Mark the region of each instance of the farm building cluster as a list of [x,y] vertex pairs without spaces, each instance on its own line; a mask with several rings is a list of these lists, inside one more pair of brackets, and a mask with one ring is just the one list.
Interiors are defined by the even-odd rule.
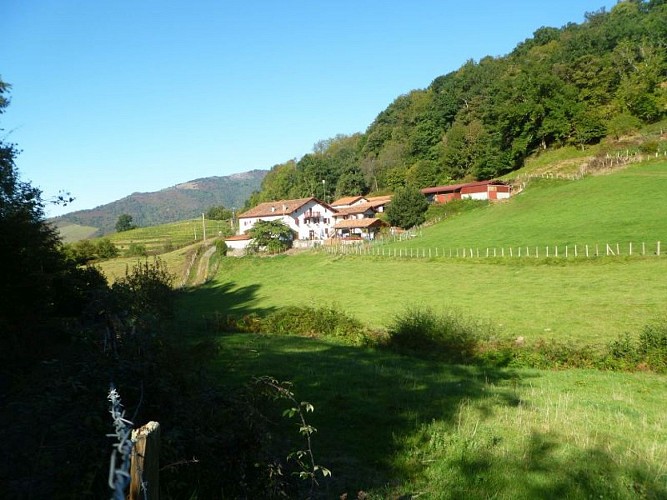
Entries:
[[[330,240],[344,242],[375,239],[380,230],[388,225],[385,221],[378,217],[391,201],[391,196],[352,196],[339,199],[329,204],[314,197],[264,202],[238,215],[238,234],[224,239],[231,250],[243,250],[251,243],[251,237],[247,234],[258,221],[280,221],[293,231],[295,246],[310,246]],[[510,198],[511,187],[504,182],[495,180],[426,188],[421,191],[431,203],[446,203],[454,199],[499,200]]]

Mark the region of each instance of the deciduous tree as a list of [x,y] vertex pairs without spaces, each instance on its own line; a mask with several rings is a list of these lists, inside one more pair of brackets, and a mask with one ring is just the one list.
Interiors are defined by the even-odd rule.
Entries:
[[397,190],[392,197],[392,201],[387,208],[386,215],[389,222],[392,226],[397,226],[404,229],[408,229],[416,225],[422,224],[425,220],[425,213],[428,208],[428,203],[425,197],[418,188],[411,186],[406,186]]

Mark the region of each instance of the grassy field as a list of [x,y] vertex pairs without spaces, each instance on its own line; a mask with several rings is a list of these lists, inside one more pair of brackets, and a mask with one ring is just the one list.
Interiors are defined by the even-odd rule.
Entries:
[[[238,334],[220,337],[221,351],[217,367],[220,379],[233,386],[247,382],[251,376],[268,375],[293,382],[297,399],[311,402],[316,410],[307,418],[318,430],[312,441],[316,462],[332,470],[332,479],[324,484],[324,498],[337,498],[345,492],[353,499],[361,490],[373,498],[603,498],[665,498],[667,491],[667,417],[662,409],[667,392],[666,378],[645,373],[629,374],[575,370],[552,372],[455,366],[403,357],[384,352],[327,343],[308,339]],[[284,420],[286,430],[291,429],[290,421]]]
[[90,226],[86,226],[75,224],[66,224],[62,225],[58,225],[58,231],[64,242],[73,242],[88,238],[90,238],[97,230],[97,228]]
[[402,260],[378,257],[344,257],[308,253],[300,255],[268,258],[223,259],[216,279],[203,287],[189,292],[187,309],[196,318],[216,311],[241,315],[255,312],[260,314],[287,305],[323,306],[333,304],[349,314],[374,327],[384,328],[395,315],[410,306],[428,306],[436,311],[453,310],[492,324],[500,337],[565,340],[578,343],[594,343],[607,342],[626,332],[634,333],[649,320],[667,316],[667,258],[650,257],[626,259],[604,258],[566,263],[554,260],[522,261],[498,260],[471,262],[447,259]]
[[[663,409],[667,391],[665,375],[578,370],[548,371],[455,365],[396,355],[389,352],[305,338],[236,334],[218,335],[205,331],[201,318],[214,314],[261,315],[286,306],[334,306],[376,328],[384,328],[407,307],[429,307],[436,311],[453,310],[474,318],[504,338],[525,337],[528,343],[543,339],[602,346],[624,333],[637,334],[646,323],[667,318],[667,256],[602,257],[587,259],[436,258],[402,259],[377,256],[340,256],[315,251],[288,255],[222,259],[216,278],[202,287],[187,289],[180,295],[179,316],[184,328],[198,338],[213,335],[222,348],[214,366],[221,382],[235,388],[256,376],[268,375],[293,382],[297,400],[312,402],[316,411],[307,418],[318,429],[313,444],[316,462],[332,470],[333,477],[322,485],[324,498],[412,498],[667,498],[667,418]],[[460,215],[425,229],[421,236],[410,241],[391,243],[397,247],[575,244],[663,240],[667,248],[666,208],[667,166],[664,162],[630,167],[612,175],[586,178],[575,182],[555,181],[531,183],[526,191],[510,201]],[[298,441],[298,431],[285,419],[284,429]]]

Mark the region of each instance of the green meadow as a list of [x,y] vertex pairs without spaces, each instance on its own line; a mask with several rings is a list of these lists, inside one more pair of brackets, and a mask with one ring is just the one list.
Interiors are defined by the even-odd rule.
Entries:
[[553,259],[517,260],[503,259],[470,261],[459,259],[396,259],[387,257],[333,256],[321,253],[308,253],[299,255],[262,258],[223,259],[215,280],[190,292],[189,313],[198,318],[215,313],[242,315],[254,312],[260,314],[286,306],[335,306],[375,328],[385,328],[395,315],[409,307],[425,306],[437,312],[454,311],[490,324],[499,337],[555,340],[586,344],[606,343],[624,333],[634,333],[649,320],[667,317],[667,258],[659,257],[614,258],[609,257],[571,262]]
[[[474,319],[487,334],[500,339],[524,338],[527,344],[548,341],[601,348],[625,333],[635,337],[647,323],[667,321],[667,255],[581,257],[502,258],[390,257],[388,249],[508,246],[647,242],[667,241],[666,210],[667,163],[635,165],[610,175],[587,177],[579,181],[532,180],[522,193],[507,202],[481,206],[426,227],[413,239],[375,245],[375,255],[338,255],[321,250],[268,257],[222,258],[213,279],[203,285],[182,290],[178,307],[179,328],[187,342],[214,341],[219,347],[210,367],[222,385],[233,390],[264,374],[292,382],[297,401],[309,401],[316,409],[305,417],[317,430],[311,441],[316,463],[331,469],[332,477],[319,480],[321,498],[498,498],[667,498],[667,417],[663,409],[667,394],[666,376],[643,371],[627,372],[576,369],[558,370],[455,365],[317,338],[217,332],[204,319],[218,315],[263,316],[287,306],[333,307],[375,329],[386,329],[399,313],[415,307],[455,313]],[[295,421],[276,416],[281,443],[290,442],[293,450],[302,446]],[[163,255],[172,270],[181,268],[188,252],[184,249]]]

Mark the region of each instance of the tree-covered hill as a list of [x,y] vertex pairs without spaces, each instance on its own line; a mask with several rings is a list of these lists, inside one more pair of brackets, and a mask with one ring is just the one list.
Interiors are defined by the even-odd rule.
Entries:
[[264,180],[261,190],[250,199],[250,205],[271,199],[292,198],[314,195],[330,200],[339,196],[387,191],[408,184],[424,187],[461,179],[486,179],[503,175],[520,168],[527,157],[541,151],[567,146],[585,148],[609,137],[618,138],[667,117],[667,3],[663,0],[623,0],[609,11],[604,9],[586,14],[583,24],[570,23],[560,28],[542,27],[507,55],[468,61],[456,71],[435,78],[429,86],[400,96],[378,115],[365,132],[347,136],[342,135],[317,143],[312,154],[274,166]]
[[252,192],[257,190],[267,172],[262,169],[226,176],[202,178],[183,183],[160,191],[148,193],[135,193],[117,201],[88,210],[73,212],[51,220],[58,226],[68,228],[74,225],[98,229],[94,236],[113,232],[118,218],[122,214],[130,214],[135,225],[142,226],[150,226],[197,217],[213,206],[222,205],[229,208],[242,207]]

